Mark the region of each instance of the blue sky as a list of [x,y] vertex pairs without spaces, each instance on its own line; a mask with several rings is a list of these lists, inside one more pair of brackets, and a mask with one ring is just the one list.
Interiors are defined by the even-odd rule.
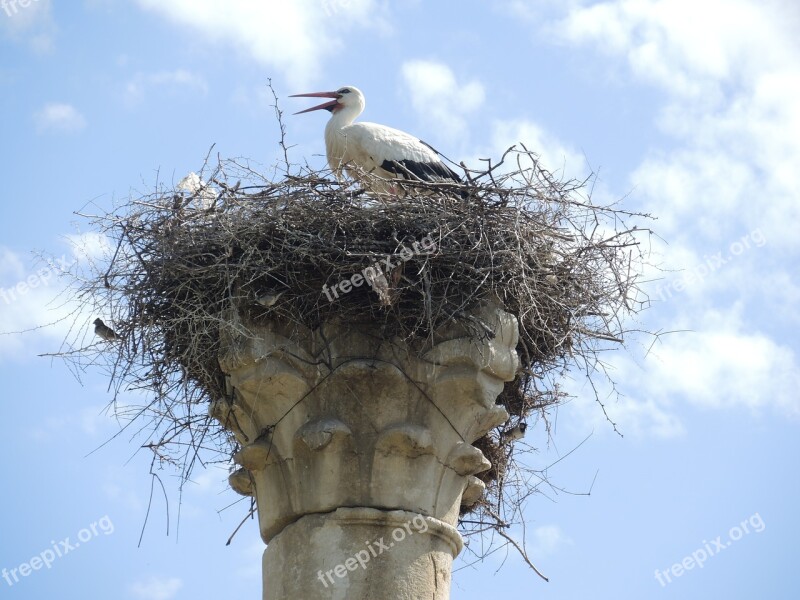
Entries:
[[[0,223],[0,370],[4,386],[0,444],[5,460],[0,516],[0,568],[9,570],[80,540],[86,541],[10,585],[0,578],[0,598],[30,599],[54,596],[167,600],[202,597],[259,598],[261,541],[250,523],[225,547],[245,508],[225,485],[226,470],[207,469],[185,488],[178,522],[175,474],[161,473],[170,488],[169,531],[163,498],[156,494],[141,548],[137,546],[150,495],[149,459],[127,433],[92,454],[119,429],[103,411],[110,398],[103,373],[89,370],[74,377],[63,364],[35,356],[56,349],[67,333],[65,324],[21,334],[11,333],[54,321],[66,310],[53,297],[64,286],[35,258],[38,252],[58,258],[54,267],[85,260],[103,243],[74,212],[103,209],[162,180],[175,182],[200,166],[210,146],[223,157],[247,157],[268,167],[276,161],[278,135],[265,82],[271,77],[287,113],[309,105],[287,95],[357,84],[367,96],[365,119],[412,131],[453,158],[473,163],[519,141],[540,153],[549,167],[569,177],[598,173],[594,194],[598,203],[624,198],[624,207],[654,214],[653,268],[646,273],[652,304],[630,327],[671,333],[659,337],[631,336],[627,349],[606,358],[620,396],[608,396],[607,409],[625,437],[615,434],[577,372],[564,383],[576,397],[555,414],[552,440],[538,427],[525,438],[530,466],[542,469],[589,440],[547,472],[553,486],[530,498],[515,536],[527,540],[530,556],[552,581],[541,582],[512,551],[500,550],[472,567],[466,551],[456,565],[452,597],[456,600],[508,596],[527,598],[793,598],[800,594],[795,558],[800,522],[797,512],[800,405],[797,331],[800,161],[800,10],[792,0],[676,0],[440,2],[356,0],[290,1],[93,0],[0,2],[0,168],[4,190]],[[322,166],[324,113],[286,118],[292,158]],[[682,561],[708,554],[702,568],[674,569]],[[599,375],[601,395],[610,392]]]

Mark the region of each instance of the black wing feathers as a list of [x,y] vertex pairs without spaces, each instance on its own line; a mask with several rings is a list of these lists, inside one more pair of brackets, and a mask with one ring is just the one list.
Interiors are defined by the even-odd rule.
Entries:
[[410,175],[424,181],[452,180],[456,182],[462,182],[461,178],[455,172],[442,162],[421,162],[406,159],[402,160],[396,161],[385,160],[380,167],[389,172],[399,175],[411,178]]

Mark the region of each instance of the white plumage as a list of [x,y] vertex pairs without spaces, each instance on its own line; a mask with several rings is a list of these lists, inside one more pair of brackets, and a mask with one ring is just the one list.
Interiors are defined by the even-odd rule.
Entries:
[[424,142],[402,131],[382,125],[368,122],[353,123],[365,108],[364,93],[352,86],[346,86],[334,92],[320,92],[294,95],[297,97],[323,97],[334,99],[295,114],[322,109],[330,111],[332,115],[325,128],[325,138],[328,163],[338,178],[342,179],[343,171],[373,192],[397,194],[401,189],[392,180],[416,180],[461,183],[460,177],[445,164],[435,150]]
[[522,439],[525,435],[527,427],[527,423],[521,422],[515,426],[505,431],[501,432],[500,437],[501,442],[507,443],[516,440]]
[[177,186],[178,190],[189,192],[194,200],[194,207],[199,210],[207,210],[214,206],[215,201],[219,193],[219,191],[202,180],[196,172],[191,172],[179,182]]

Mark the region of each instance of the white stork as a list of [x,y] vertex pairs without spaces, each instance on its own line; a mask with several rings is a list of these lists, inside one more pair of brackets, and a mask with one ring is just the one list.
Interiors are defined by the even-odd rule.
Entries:
[[401,180],[461,183],[461,178],[441,160],[439,153],[428,144],[402,131],[382,125],[368,122],[353,122],[365,108],[364,94],[355,86],[346,86],[335,91],[297,94],[291,97],[313,97],[332,98],[332,100],[296,113],[299,114],[321,109],[327,110],[332,114],[325,128],[326,152],[329,166],[341,181],[343,170],[372,192],[398,194],[401,188],[390,181]]

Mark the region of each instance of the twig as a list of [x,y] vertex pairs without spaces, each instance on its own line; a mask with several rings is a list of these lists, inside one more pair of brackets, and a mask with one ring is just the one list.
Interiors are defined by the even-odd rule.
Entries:
[[511,544],[512,544],[532,570],[544,580],[549,582],[549,579],[539,571],[537,567],[531,562],[527,555],[525,551],[512,537],[500,529],[494,529],[499,535],[507,540]]

